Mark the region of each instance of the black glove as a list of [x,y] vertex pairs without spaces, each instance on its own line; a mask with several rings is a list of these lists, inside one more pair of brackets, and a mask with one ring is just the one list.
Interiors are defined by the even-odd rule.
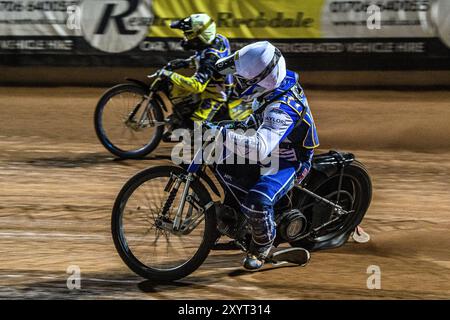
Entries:
[[188,59],[174,59],[167,64],[167,69],[170,70],[174,70],[188,67],[190,64],[190,60]]

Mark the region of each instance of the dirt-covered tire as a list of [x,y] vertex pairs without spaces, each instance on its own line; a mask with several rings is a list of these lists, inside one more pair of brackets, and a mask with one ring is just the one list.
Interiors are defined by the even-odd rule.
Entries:
[[[155,129],[154,134],[149,137],[148,143],[141,147],[131,150],[124,150],[117,146],[115,141],[106,134],[104,127],[103,118],[104,110],[111,98],[122,93],[131,93],[144,97],[147,93],[145,89],[137,85],[129,83],[125,83],[114,86],[105,92],[100,99],[96,107],[94,115],[94,125],[97,136],[103,146],[110,152],[120,158],[125,159],[134,159],[141,158],[147,155],[155,149],[161,141],[164,129],[164,126],[156,126]],[[155,120],[162,123],[164,120],[164,115],[161,107],[158,101],[154,100],[152,102],[152,108],[154,112]]]
[[[147,279],[155,281],[172,281],[183,278],[196,270],[204,262],[217,238],[215,211],[210,209],[205,212],[204,228],[203,237],[200,245],[192,258],[179,267],[168,270],[163,270],[150,267],[139,260],[129,248],[126,238],[123,233],[122,218],[124,207],[132,193],[141,185],[147,181],[158,178],[170,176],[170,173],[181,174],[187,172],[181,168],[174,166],[157,166],[141,171],[131,178],[123,187],[117,197],[112,211],[111,226],[112,235],[116,249],[122,259],[129,268],[137,274]],[[199,199],[203,207],[211,201],[210,195],[202,183],[196,180],[192,182],[191,187]]]
[[[351,185],[354,189],[353,195],[354,201],[351,209],[348,207],[344,209],[356,211],[350,214],[331,227],[318,237],[312,238],[307,238],[291,243],[292,246],[302,247],[311,250],[318,250],[338,247],[344,244],[355,227],[359,225],[363,219],[370,205],[372,197],[372,186],[369,174],[363,164],[356,160],[344,169],[344,184],[347,192]],[[329,177],[316,172],[315,176],[311,177],[311,183],[306,187],[310,190],[322,196],[329,193],[330,190],[336,189],[336,182],[339,177],[339,172]],[[302,212],[312,210],[304,213],[311,217],[318,214],[322,208],[327,206],[323,204],[318,204],[303,210],[313,199],[309,196],[305,196],[299,201],[298,206]],[[345,201],[345,197],[340,200]]]

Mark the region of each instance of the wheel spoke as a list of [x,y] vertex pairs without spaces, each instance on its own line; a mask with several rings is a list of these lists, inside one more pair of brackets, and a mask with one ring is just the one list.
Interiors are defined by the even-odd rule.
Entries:
[[[330,238],[350,222],[351,222],[355,214],[353,211],[357,205],[355,195],[358,191],[354,179],[350,176],[344,176],[342,183],[342,189],[339,198],[339,203],[336,203],[349,213],[342,216],[336,221],[325,227],[319,231],[316,236],[316,240],[322,237],[330,237]],[[305,200],[300,206],[302,213],[312,216],[312,215],[329,216],[327,221],[331,221],[337,217],[337,214],[330,206],[320,202],[309,196]],[[323,184],[317,189],[312,191],[315,193],[334,203],[335,203],[338,198],[337,191],[337,178],[334,180],[330,180]],[[318,228],[317,224],[314,228]]]
[[[144,94],[131,91],[126,91],[132,89],[122,89],[111,96],[106,102],[102,110],[101,119],[101,126],[103,130],[102,134],[115,148],[125,152],[133,151],[137,151],[153,143],[157,131],[159,127],[142,124],[140,120],[147,111],[146,107],[143,103],[145,100]],[[151,112],[156,121],[163,121],[163,119],[159,119],[155,114],[153,106],[150,106],[148,112]],[[129,119],[130,116],[140,104],[139,109],[133,117]],[[131,124],[128,124],[128,120],[131,120]]]
[[[171,223],[169,219],[173,219],[176,208],[180,206],[181,192],[178,192],[166,218],[161,216],[162,207],[165,203],[165,198],[170,193],[162,191],[169,181],[170,175],[151,179],[143,183],[132,192],[123,208],[122,225],[123,237],[127,242],[127,246],[132,253],[134,257],[149,267],[161,270],[173,269],[190,260],[195,254],[203,241],[203,237],[205,230],[205,223],[203,218],[192,232],[186,235],[177,234],[167,228]],[[190,206],[186,205],[183,212],[183,220],[188,212]],[[192,216],[199,215],[198,209],[192,208]],[[157,224],[158,220],[164,224],[162,226]],[[138,210],[130,210],[126,208],[138,208]],[[181,184],[179,191],[183,189],[184,184]]]

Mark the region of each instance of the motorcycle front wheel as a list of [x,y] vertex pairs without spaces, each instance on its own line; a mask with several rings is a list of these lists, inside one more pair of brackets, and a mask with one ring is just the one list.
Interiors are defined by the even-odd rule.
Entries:
[[146,98],[147,93],[145,89],[139,86],[131,84],[120,84],[111,88],[103,94],[96,107],[94,117],[94,122],[96,134],[103,146],[110,152],[120,158],[125,159],[142,158],[154,150],[160,142],[164,131],[164,115],[161,107],[156,100],[152,100],[149,105],[146,105]]
[[[173,166],[161,166],[147,169],[140,172],[131,178],[122,188],[114,204],[111,222],[112,235],[116,249],[124,262],[132,271],[145,278],[156,281],[171,281],[180,279],[192,273],[201,265],[208,255],[217,237],[215,213],[213,210],[206,210],[202,213],[200,208],[204,207],[212,201],[209,193],[199,181],[192,181],[187,195],[198,204],[197,209],[189,202],[185,202],[182,218],[184,222],[189,217],[197,217],[195,227],[191,232],[173,232],[174,219],[180,205],[185,183],[178,184],[174,177],[180,177],[186,173],[182,168]],[[171,192],[178,185],[177,192]]]

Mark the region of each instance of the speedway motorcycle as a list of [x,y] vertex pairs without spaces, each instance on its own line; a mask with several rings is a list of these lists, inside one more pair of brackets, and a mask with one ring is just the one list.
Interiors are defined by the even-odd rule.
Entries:
[[[214,148],[208,148],[213,141],[205,141],[190,164],[158,166],[146,169],[133,176],[123,187],[117,197],[112,211],[111,228],[115,246],[121,258],[130,269],[142,277],[156,281],[173,281],[191,274],[204,262],[211,250],[218,249],[231,242],[240,250],[247,251],[251,240],[251,231],[245,216],[240,211],[240,206],[250,187],[246,184],[253,173],[247,166],[222,164],[209,161],[198,161],[199,157],[210,158]],[[274,214],[277,227],[277,236],[273,245],[288,244],[293,248],[303,248],[312,251],[334,248],[344,245],[361,222],[371,202],[372,188],[370,176],[362,163],[356,160],[353,154],[333,151],[314,156],[311,171],[301,183],[297,183],[276,205]],[[266,262],[289,262],[271,255]]]
[[[153,80],[150,85],[135,79],[125,78],[129,83],[119,84],[106,91],[100,99],[96,107],[94,117],[94,124],[97,137],[105,148],[117,157],[125,159],[134,159],[144,157],[153,151],[163,139],[164,129],[175,124],[180,128],[193,128],[193,123],[190,116],[200,101],[199,95],[195,94],[184,97],[170,98],[171,83],[162,75],[164,70],[174,70],[170,61],[167,65],[147,77]],[[235,120],[244,120],[252,113],[251,104],[242,102],[238,100],[224,102],[213,108],[208,117],[207,121],[219,121],[228,119]]]

